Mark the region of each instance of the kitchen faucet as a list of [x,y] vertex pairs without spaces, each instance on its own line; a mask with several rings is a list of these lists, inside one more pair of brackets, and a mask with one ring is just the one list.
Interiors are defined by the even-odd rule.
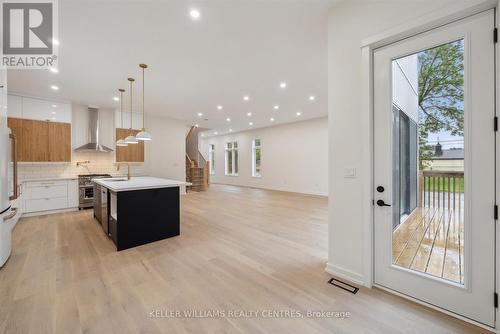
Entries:
[[88,167],[88,164],[90,164],[90,161],[88,160],[84,161],[78,161],[76,164],[77,167],[83,167],[87,170],[88,174],[92,174],[91,173]]
[[127,167],[127,180],[130,180],[131,179],[130,170],[130,164],[127,162],[125,163],[118,163],[117,167],[117,171],[121,170],[120,169],[120,166],[123,164],[125,164]]

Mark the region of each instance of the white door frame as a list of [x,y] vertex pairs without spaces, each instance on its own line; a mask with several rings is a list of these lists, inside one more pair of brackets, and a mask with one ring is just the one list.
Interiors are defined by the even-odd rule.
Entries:
[[[374,50],[378,48],[422,33],[492,8],[500,8],[500,0],[474,0],[458,4],[448,5],[444,9],[435,11],[430,14],[366,39],[361,42],[363,84],[360,90],[364,116],[361,121],[363,150],[362,154],[368,158],[371,163],[361,171],[363,179],[368,181],[363,186],[363,215],[364,219],[363,238],[364,249],[363,253],[364,273],[365,280],[363,284],[370,288],[374,286],[374,208],[373,204],[374,166],[373,152],[374,132],[373,56]],[[496,66],[496,116],[498,112],[500,100],[500,86],[499,82],[500,74],[500,56],[498,42],[495,46],[496,56],[495,60]],[[492,331],[492,328],[428,304],[408,296],[396,293],[400,296],[435,309]],[[496,140],[496,192],[497,204],[500,198],[500,182],[499,178],[500,154],[500,142],[498,134]],[[496,247],[496,286],[498,291],[500,284],[500,249],[498,241]],[[498,333],[500,315],[499,308],[496,312],[496,327]],[[500,228],[496,228],[496,240],[500,240]],[[500,22],[500,14],[496,11],[496,22]]]

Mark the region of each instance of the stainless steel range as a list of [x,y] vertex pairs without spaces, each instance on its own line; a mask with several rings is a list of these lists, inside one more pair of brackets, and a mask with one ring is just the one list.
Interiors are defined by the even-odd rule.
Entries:
[[78,175],[79,185],[79,208],[81,209],[86,208],[93,207],[94,191],[93,184],[92,180],[98,178],[107,178],[112,176],[108,174],[84,174],[82,175]]

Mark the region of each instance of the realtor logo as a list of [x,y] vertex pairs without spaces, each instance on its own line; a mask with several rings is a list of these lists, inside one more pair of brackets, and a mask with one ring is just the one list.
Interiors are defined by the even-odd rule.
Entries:
[[17,1],[2,1],[2,8],[2,66],[5,67],[19,69],[45,69],[56,66],[57,55],[54,53],[57,49],[57,45],[55,45],[57,28],[56,21],[57,14],[56,9],[58,3],[54,0],[25,2]]

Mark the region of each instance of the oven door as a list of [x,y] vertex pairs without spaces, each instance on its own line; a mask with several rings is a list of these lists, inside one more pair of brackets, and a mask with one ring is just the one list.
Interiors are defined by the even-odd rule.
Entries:
[[83,203],[92,202],[94,197],[94,193],[93,186],[82,186],[84,187],[80,187],[80,202]]
[[92,201],[94,197],[94,195],[93,186],[89,186],[84,188],[84,199]]

